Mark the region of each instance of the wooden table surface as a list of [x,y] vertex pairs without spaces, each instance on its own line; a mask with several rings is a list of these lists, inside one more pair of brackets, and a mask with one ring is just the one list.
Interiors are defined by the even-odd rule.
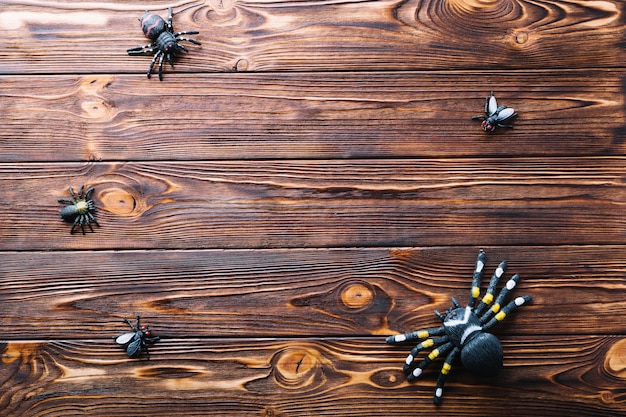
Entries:
[[[220,0],[167,2],[0,0],[0,206],[0,415],[5,416],[460,416],[625,416],[626,398],[626,3],[618,0],[556,0],[256,1]],[[432,311],[449,309],[452,296],[466,304],[478,249],[488,253],[483,288],[501,259],[509,261],[504,281],[517,272],[522,278],[513,296],[530,294],[535,298],[494,329],[504,348],[504,369],[495,379],[478,376],[455,364],[446,384],[442,406],[433,406],[432,398],[441,360],[432,363],[416,383],[407,382],[401,369],[411,346],[387,346],[385,336],[441,324]],[[136,20],[148,9],[166,18],[168,5],[174,8],[174,30],[195,30],[201,46],[188,44],[189,53],[164,66],[164,81],[146,76],[151,56],[128,56],[125,49],[148,43]],[[82,236],[59,219],[59,200],[84,183],[93,187],[99,227]],[[150,349],[151,359],[130,359],[112,338],[129,330],[122,320],[137,315],[162,339]],[[485,98],[490,92],[519,113],[514,127],[486,134],[472,116],[483,114]]]

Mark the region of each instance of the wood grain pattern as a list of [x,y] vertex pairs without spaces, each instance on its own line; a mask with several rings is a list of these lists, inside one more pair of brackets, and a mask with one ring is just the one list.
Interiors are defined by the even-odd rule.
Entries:
[[[37,338],[54,339],[68,337],[80,339],[115,335],[128,329],[121,319],[138,314],[162,337],[322,337],[332,335],[347,337],[388,335],[436,326],[439,322],[432,312],[448,310],[453,296],[465,303],[469,294],[477,247],[442,248],[294,250],[162,251],[156,257],[153,251],[23,252],[0,252],[1,320],[4,340],[28,339],[37,328]],[[529,294],[535,299],[494,331],[501,335],[553,337],[554,333],[574,335],[620,334],[626,332],[626,324],[614,319],[625,308],[623,296],[626,249],[622,246],[564,247],[510,247],[486,248],[488,259],[482,290],[501,259],[510,261],[508,271],[500,286],[516,272],[523,278],[511,297]]]
[[[625,2],[617,0],[365,0],[276,1],[238,0],[79,1],[0,0],[0,399],[0,417],[153,416],[363,417],[368,416],[626,416],[626,325],[623,319],[626,266],[625,222],[626,136]],[[531,294],[535,299],[494,329],[505,349],[505,368],[497,378],[481,378],[455,366],[446,385],[443,406],[434,407],[432,397],[441,362],[431,365],[417,383],[409,384],[400,370],[412,346],[387,346],[384,336],[438,325],[434,310],[446,311],[453,296],[466,303],[476,254],[482,246],[488,255],[483,287],[500,260],[509,260],[506,278],[517,272],[523,277],[513,295]],[[129,57],[125,49],[147,43],[136,20],[147,8],[164,16],[171,4],[175,30],[199,30],[199,45],[165,69],[165,81],[145,77],[151,57]],[[94,185],[99,227],[93,233],[69,235],[70,225],[60,221],[58,200],[82,184]],[[129,359],[112,338],[129,330],[122,320],[137,313],[162,338],[151,350],[151,361]],[[488,92],[520,113],[513,128],[486,135],[471,117],[482,113]]]
[[587,336],[582,338],[561,336],[548,341],[533,336],[526,338],[514,337],[504,341],[505,367],[499,377],[491,379],[476,377],[461,369],[452,371],[446,392],[445,405],[437,409],[431,403],[437,371],[435,363],[414,385],[405,381],[401,366],[408,349],[387,347],[379,340],[354,338],[349,340],[329,338],[322,340],[247,339],[237,340],[165,339],[153,347],[150,361],[129,360],[111,348],[111,340],[64,340],[34,343],[10,342],[5,347],[0,378],[8,389],[0,394],[0,406],[13,415],[125,415],[131,408],[134,415],[200,415],[211,409],[211,415],[228,416],[252,415],[259,416],[332,416],[394,415],[419,413],[455,416],[461,407],[467,416],[482,415],[488,410],[495,415],[525,416],[535,413],[545,416],[562,416],[564,412],[582,416],[620,416],[623,410],[623,363],[612,362],[607,356],[617,353],[623,355],[625,347],[624,341],[609,337]]
[[[238,248],[449,245],[471,245],[478,241],[486,245],[571,244],[622,244],[626,231],[623,213],[623,181],[626,171],[623,158],[527,159],[518,158],[513,160],[481,159],[354,161],[270,161],[182,163],[56,164],[3,165],[0,174],[0,199],[6,203],[0,210],[0,246],[3,250],[78,249]],[[68,197],[67,187],[87,184],[97,187],[94,195],[101,227],[85,236],[69,235],[70,225],[59,221],[57,198]]]
[[[0,77],[0,110],[5,116],[0,152],[0,162],[61,161],[267,159],[305,159],[418,157],[555,156],[626,155],[626,105],[623,98],[625,71],[585,70],[535,73],[496,71],[487,76],[484,72],[380,73],[215,74],[188,77],[178,74],[162,84],[137,77],[105,75],[85,76]],[[486,135],[471,117],[483,114],[485,97],[493,89],[501,102],[519,111],[514,130],[499,129],[494,135]]]
[[[624,3],[616,0],[586,1],[542,1],[504,0],[481,2],[476,0],[342,1],[330,0],[315,2],[213,0],[205,2],[183,1],[174,4],[175,13],[174,26],[177,30],[198,30],[202,47],[191,47],[190,53],[177,61],[176,72],[289,71],[452,69],[510,69],[611,68],[624,61],[623,36]],[[4,1],[0,19],[0,48],[3,52],[0,72],[5,74],[94,73],[146,73],[150,58],[127,57],[125,49],[147,43],[136,20],[147,6],[139,3],[99,2],[96,8],[76,2]],[[156,1],[149,5],[163,16],[171,2]]]

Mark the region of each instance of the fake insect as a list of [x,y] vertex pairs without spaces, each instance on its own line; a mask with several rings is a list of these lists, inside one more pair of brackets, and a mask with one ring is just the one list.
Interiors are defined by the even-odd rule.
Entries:
[[[482,248],[477,257],[469,301],[467,307],[462,307],[455,298],[452,298],[453,307],[442,314],[435,310],[435,314],[443,323],[441,327],[429,328],[387,337],[386,342],[392,344],[424,340],[413,348],[406,359],[403,370],[408,375],[407,379],[411,382],[420,376],[426,367],[439,356],[446,355],[437,383],[433,400],[436,405],[440,404],[443,393],[443,386],[455,359],[460,354],[461,361],[465,368],[480,375],[494,376],[503,367],[503,351],[498,337],[485,332],[501,321],[516,308],[532,301],[532,296],[519,296],[501,308],[506,296],[516,285],[520,277],[517,273],[506,283],[494,300],[494,294],[499,280],[506,270],[506,262],[501,262],[491,278],[487,291],[478,306],[474,307],[480,292],[480,285],[486,256]],[[433,348],[429,354],[415,367],[414,360],[421,351],[429,348]]]
[[513,128],[513,124],[504,124],[517,116],[513,108],[502,105],[498,106],[497,101],[492,91],[490,96],[486,97],[485,108],[486,117],[481,115],[472,117],[472,120],[480,120],[482,128],[486,132],[495,132],[496,126],[503,127]]
[[116,343],[125,347],[127,355],[130,357],[140,357],[145,350],[146,357],[149,361],[149,356],[148,345],[161,339],[157,336],[152,336],[152,333],[149,327],[143,326],[140,327],[140,316],[136,315],[136,323],[134,326],[126,317],[123,321],[131,327],[132,332],[126,333],[114,338]]
[[70,185],[69,190],[73,200],[63,198],[58,200],[59,203],[69,204],[61,209],[60,212],[61,217],[64,221],[73,222],[70,232],[72,234],[76,226],[80,225],[83,235],[85,234],[84,224],[86,224],[93,233],[93,229],[91,223],[95,223],[98,227],[100,226],[93,215],[96,209],[94,201],[90,197],[94,190],[94,187],[89,187],[84,193],[84,184],[80,188],[78,193],[76,194]]
[[197,45],[201,45],[201,43],[193,39],[186,37],[180,37],[183,35],[198,34],[198,31],[192,31],[174,32],[172,24],[172,8],[168,7],[168,20],[166,21],[158,15],[152,14],[146,10],[144,16],[139,18],[142,30],[146,37],[153,41],[149,44],[127,49],[128,55],[141,55],[156,52],[151,62],[146,77],[151,78],[152,69],[158,58],[158,73],[160,82],[163,79],[162,72],[164,57],[174,68],[173,59],[180,51],[189,52],[179,41],[187,41]]

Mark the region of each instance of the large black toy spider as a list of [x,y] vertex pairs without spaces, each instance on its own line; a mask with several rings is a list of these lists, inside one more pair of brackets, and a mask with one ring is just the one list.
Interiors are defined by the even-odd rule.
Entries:
[[[459,353],[463,365],[470,371],[487,376],[493,376],[502,368],[503,350],[498,338],[486,331],[501,321],[513,310],[531,301],[531,296],[519,296],[501,308],[506,296],[516,285],[520,277],[517,273],[509,280],[494,299],[494,294],[499,280],[506,268],[506,261],[501,262],[492,277],[487,290],[478,307],[474,307],[480,292],[480,286],[486,255],[481,248],[477,258],[469,301],[467,307],[462,307],[454,297],[452,300],[453,306],[443,314],[435,310],[435,314],[443,323],[441,327],[429,328],[399,335],[389,336],[386,343],[395,344],[425,339],[412,349],[405,362],[403,370],[408,375],[407,380],[412,381],[419,377],[430,362],[442,355],[447,355],[438,378],[433,400],[436,405],[440,405],[445,381],[455,359]],[[431,352],[415,367],[414,363],[415,357],[423,350],[433,348]],[[431,336],[441,336],[436,339]]]
[[144,351],[146,355],[146,359],[149,359],[148,345],[161,339],[157,336],[152,336],[152,333],[149,327],[145,326],[140,326],[140,316],[136,314],[136,324],[134,325],[126,318],[124,318],[124,322],[130,326],[132,331],[121,335],[114,338],[116,343],[124,347],[128,356],[139,358]]
[[173,59],[180,51],[189,52],[179,41],[187,41],[197,45],[201,45],[201,43],[191,38],[180,36],[191,34],[198,34],[198,31],[192,31],[174,32],[172,24],[172,8],[168,7],[168,18],[166,22],[160,15],[152,14],[146,10],[144,16],[139,18],[143,32],[147,37],[153,41],[149,44],[127,49],[128,55],[136,55],[149,54],[156,51],[148,69],[147,78],[151,78],[152,69],[158,58],[159,61],[158,68],[159,81],[163,79],[162,72],[164,57],[173,68]]
[[80,225],[83,235],[85,234],[85,230],[84,225],[86,224],[93,233],[93,229],[91,223],[95,223],[98,227],[100,226],[93,215],[96,209],[94,201],[90,197],[94,190],[94,187],[90,187],[84,192],[84,185],[82,185],[77,195],[70,185],[69,190],[73,200],[61,198],[57,202],[68,204],[60,210],[61,218],[65,221],[73,223],[70,233],[72,234],[76,226]]

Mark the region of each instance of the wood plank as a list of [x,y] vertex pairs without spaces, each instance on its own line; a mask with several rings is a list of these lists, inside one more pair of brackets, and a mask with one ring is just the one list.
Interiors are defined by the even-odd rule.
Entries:
[[[180,75],[166,83],[153,83],[137,77],[110,75],[86,76],[0,76],[0,111],[5,115],[0,146],[0,162],[39,161],[138,160],[382,158],[399,157],[535,156],[626,155],[626,104],[624,100],[625,70],[584,71],[518,72],[497,71],[485,76],[484,72],[456,72],[241,74]],[[515,108],[519,112],[514,129],[500,129],[490,136],[470,117],[483,114],[485,97],[494,89],[500,103]]]
[[416,384],[408,384],[400,370],[408,349],[390,348],[379,340],[365,339],[340,340],[329,338],[322,340],[229,340],[167,339],[154,346],[150,361],[129,360],[108,340],[66,340],[33,343],[11,342],[5,346],[0,374],[0,406],[10,415],[127,415],[132,408],[134,415],[199,415],[211,410],[211,415],[314,416],[413,415],[417,412],[445,416],[457,416],[461,408],[466,416],[502,415],[521,416],[535,415],[618,416],[626,412],[623,396],[624,373],[623,360],[626,344],[624,338],[558,336],[548,339],[533,336],[504,340],[505,368],[497,379],[476,377],[460,367],[453,370],[447,382],[443,406],[437,408],[431,403],[439,363],[427,370]]
[[[171,79],[183,72],[282,71],[453,69],[545,69],[614,67],[626,59],[623,45],[623,25],[624,3],[618,0],[586,1],[568,1],[552,0],[540,2],[455,0],[443,3],[439,0],[379,1],[238,1],[210,2],[181,1],[175,4],[174,26],[176,30],[197,30],[201,47],[191,46],[189,54],[179,59],[175,71],[168,67],[166,78]],[[146,7],[145,3],[99,2],[54,2],[38,0],[4,0],[0,20],[0,48],[3,52],[0,68],[2,74],[97,73],[132,72],[140,76],[147,70],[150,58],[128,57],[125,49],[148,43],[136,22]],[[149,5],[163,16],[171,2],[153,1]]]
[[[201,337],[307,337],[376,335],[380,337],[439,325],[433,310],[446,311],[451,305],[451,297],[467,302],[478,247],[428,248],[359,249],[170,251],[0,252],[0,318],[3,340],[112,337],[125,332],[127,327],[121,320],[139,313],[156,334],[166,338]],[[500,287],[516,272],[522,277],[518,287],[510,296],[533,295],[534,302],[494,329],[497,334],[553,337],[555,333],[572,335],[607,334],[625,334],[626,322],[614,319],[626,308],[623,296],[626,266],[626,246],[581,246],[545,247],[485,247],[488,256],[482,291],[500,261],[507,260],[510,266]]]
[[[626,233],[626,225],[623,215],[625,162],[622,158],[491,159],[308,161],[252,161],[177,163],[10,164],[0,165],[0,222],[0,250],[216,248],[272,248],[375,246],[488,245],[622,244]],[[57,199],[69,197],[67,186],[94,185],[98,221],[102,227],[84,236],[68,233],[71,225],[60,221]]]

